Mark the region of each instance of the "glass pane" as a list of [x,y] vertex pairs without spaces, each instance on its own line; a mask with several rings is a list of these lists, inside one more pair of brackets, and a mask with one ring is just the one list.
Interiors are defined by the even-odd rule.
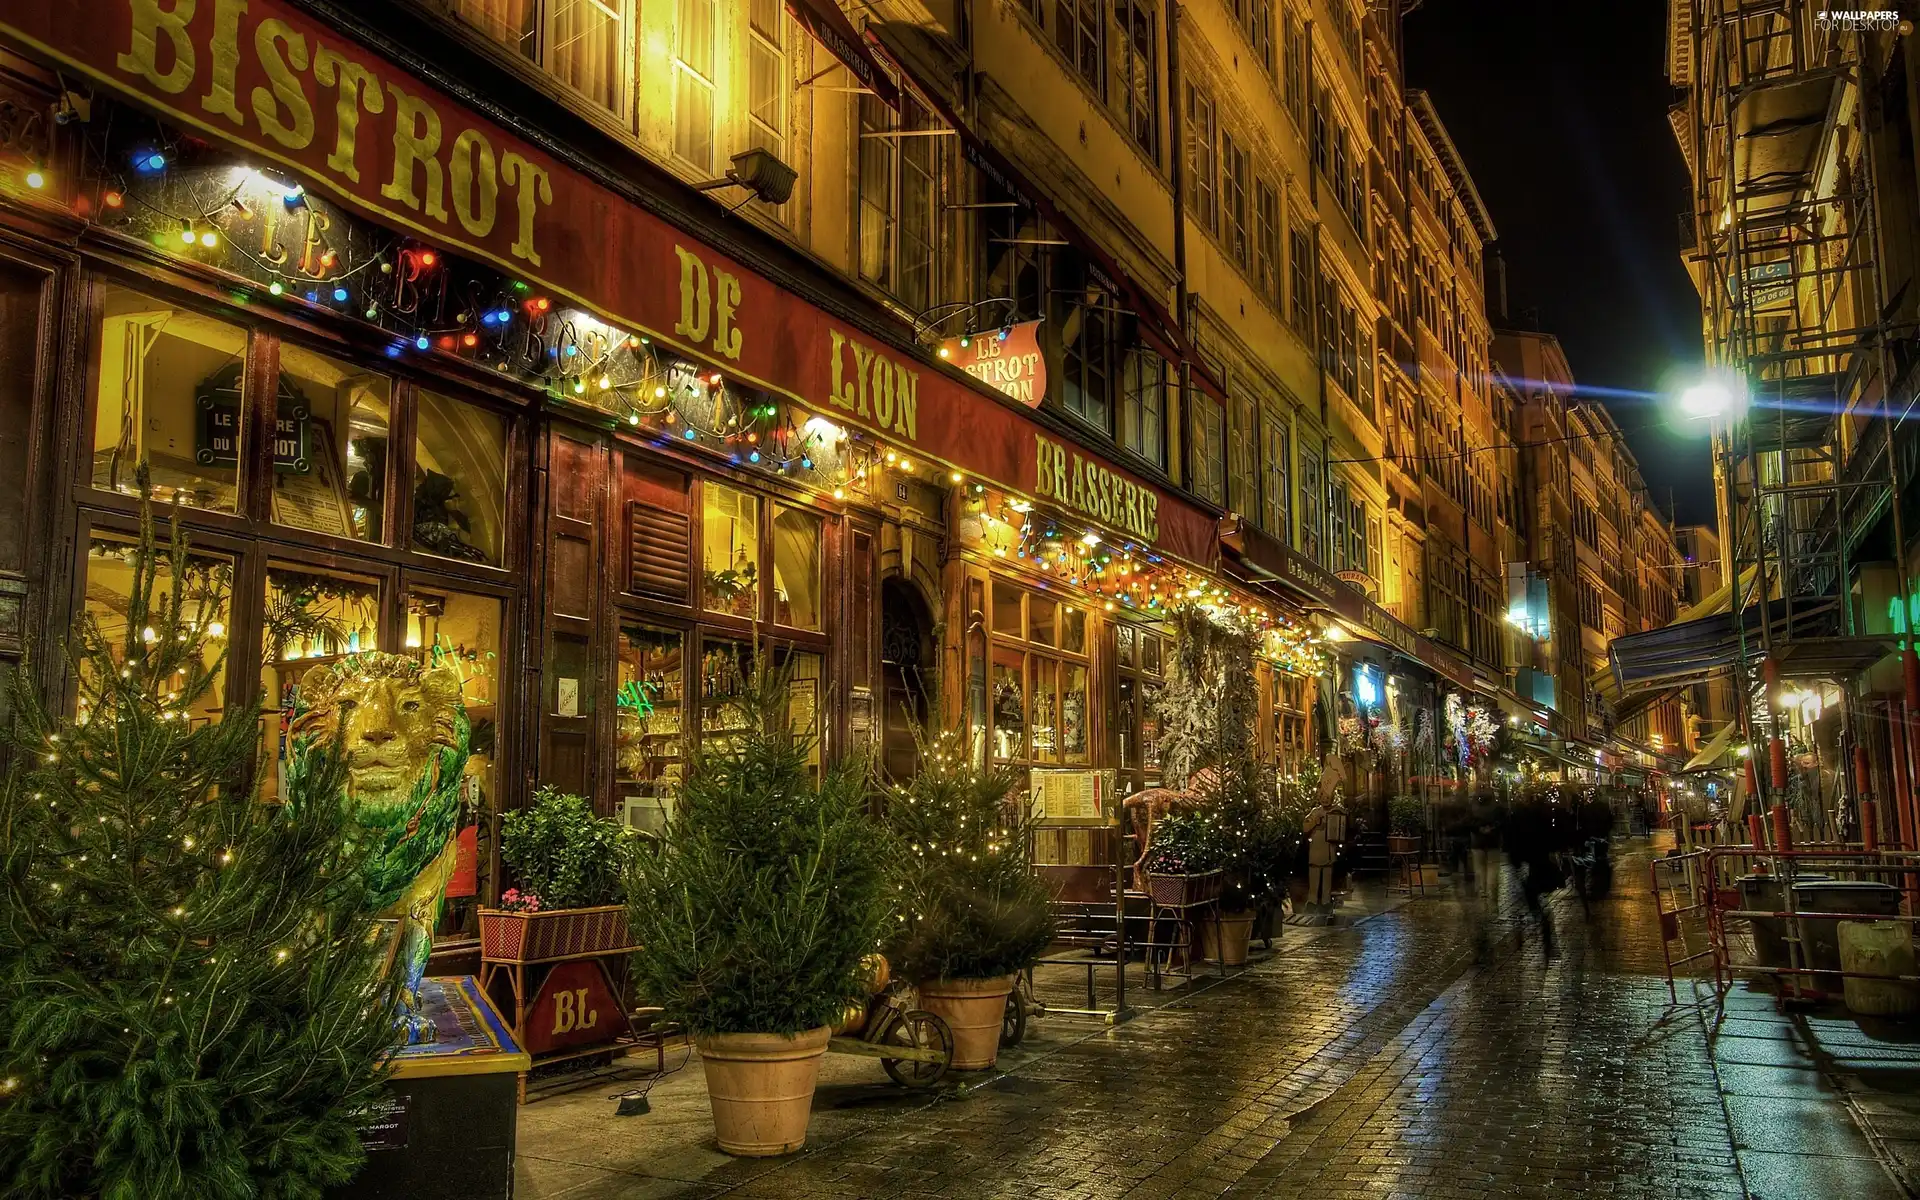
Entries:
[[1061,610],[1060,635],[1060,645],[1062,649],[1076,653],[1086,653],[1086,610],[1069,605],[1063,605]]
[[1017,587],[995,580],[992,585],[993,612],[992,617],[992,629],[994,633],[1018,637],[1023,636],[1021,617],[1021,601],[1022,593]]
[[779,624],[816,631],[822,627],[821,562],[821,520],[804,510],[776,507],[773,531],[775,619]]
[[1025,697],[1023,656],[1017,652],[996,649],[991,666],[991,685],[993,709],[993,749],[995,759],[1020,759],[1025,757]]
[[384,542],[391,381],[294,345],[281,345],[275,424],[273,518],[276,523],[314,532],[372,542]]
[[622,16],[623,0],[549,0],[551,11],[547,69],[560,79],[606,109],[618,112],[623,108],[621,81]]
[[1135,661],[1135,631],[1131,626],[1119,625],[1115,629],[1118,661],[1122,667],[1132,667]]
[[753,653],[749,643],[708,640],[703,645],[701,668],[701,692],[702,700],[701,729],[703,751],[723,753],[733,740],[730,736],[748,728],[749,714],[740,701],[752,673]]
[[457,858],[436,932],[448,935],[477,935],[477,906],[489,893],[490,840],[498,794],[498,735],[497,712],[503,603],[495,598],[415,588],[407,594],[407,654],[435,667],[452,670],[461,679],[461,693],[469,723],[469,756],[460,787],[461,809],[455,839]]
[[418,404],[412,548],[437,556],[501,565],[506,483],[506,423],[503,417],[472,405],[423,391]]
[[626,823],[647,833],[661,833],[672,813],[672,796],[684,769],[684,695],[683,634],[675,631],[623,624],[619,646],[615,780]]
[[1139,707],[1139,685],[1123,676],[1119,681],[1118,696],[1119,703],[1115,705],[1114,721],[1120,728],[1120,770],[1130,771],[1141,764],[1135,761],[1137,750],[1134,744],[1133,722],[1135,715],[1135,709]]
[[1143,682],[1141,688],[1140,711],[1140,745],[1142,764],[1148,771],[1158,771],[1161,765],[1160,741],[1161,737],[1161,721],[1156,711],[1161,689],[1160,685]]
[[1031,659],[1032,678],[1031,687],[1031,732],[1032,754],[1036,761],[1055,762],[1059,760],[1058,724],[1059,718],[1054,661],[1037,657]]
[[751,618],[757,616],[759,543],[757,527],[758,503],[754,495],[709,481],[703,484],[704,565],[703,582],[704,606],[710,611]]
[[1162,643],[1158,636],[1142,632],[1140,637],[1142,670],[1152,674],[1160,674],[1162,669],[1161,654]]
[[267,569],[264,642],[265,662],[262,668],[262,736],[272,768],[264,773],[261,786],[262,799],[271,802],[283,796],[289,749],[287,731],[297,688],[305,674],[316,666],[335,663],[348,654],[378,648],[381,607],[379,580],[299,566],[273,563]]
[[822,695],[824,686],[823,661],[819,655],[795,651],[781,655],[782,668],[790,673],[788,693],[788,713],[789,727],[794,733],[811,739],[807,757],[808,765],[817,772],[821,764],[823,732],[820,725]]
[[245,330],[110,284],[103,289],[92,478],[95,487],[137,495],[136,468],[143,459],[150,464],[155,500],[207,509],[234,512],[245,424],[241,396],[247,338]]
[[1057,602],[1051,598],[1033,594],[1029,600],[1029,639],[1038,644],[1052,646],[1056,644],[1056,616]]
[[1088,668],[1078,664],[1062,663],[1059,668],[1062,760],[1069,764],[1086,764],[1088,755]]
[[475,26],[489,37],[531,58],[535,52],[534,23],[535,8],[534,0],[453,0],[453,9],[459,17]]
[[[118,659],[122,656],[128,629],[134,573],[134,544],[130,540],[98,535],[89,541],[86,568],[85,611]],[[210,664],[227,646],[226,631],[231,609],[232,562],[224,558],[191,554],[182,616],[191,623],[206,622],[202,661]],[[216,676],[206,695],[188,714],[189,721],[198,722],[219,718],[224,711],[225,673]],[[175,587],[170,562],[161,552],[149,609],[169,602]],[[79,700],[79,719],[86,720],[86,698]]]

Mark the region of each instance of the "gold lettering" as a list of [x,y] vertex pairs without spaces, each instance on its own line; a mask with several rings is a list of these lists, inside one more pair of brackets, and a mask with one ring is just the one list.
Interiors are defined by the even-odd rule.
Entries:
[[1049,467],[1051,454],[1049,444],[1043,435],[1036,434],[1036,477],[1035,490],[1037,498],[1044,498],[1050,494],[1050,472]]
[[863,418],[870,416],[868,406],[870,365],[873,357],[872,351],[857,341],[850,341],[856,357],[856,378],[858,387],[856,413]]
[[[196,69],[195,53],[186,28],[195,13],[197,0],[176,0],[170,10],[162,10],[157,0],[129,0],[132,21],[130,49],[117,55],[116,67],[123,72],[144,77],[157,89],[168,94],[180,94],[191,84]],[[158,69],[160,37],[166,38],[171,54],[169,69],[163,73]]]
[[902,365],[896,368],[894,396],[895,406],[894,431],[902,434],[910,441],[917,441],[917,390],[918,374]]
[[1066,475],[1067,471],[1065,449],[1058,445],[1052,445],[1050,449],[1052,461],[1053,496],[1063,502],[1070,502],[1071,493],[1068,488]]
[[531,163],[515,152],[509,150],[502,159],[502,175],[507,185],[516,187],[518,223],[516,239],[509,249],[511,253],[534,266],[540,266],[542,261],[534,246],[534,226],[539,204],[552,204],[553,198],[549,176],[546,170]]
[[575,989],[576,1001],[575,1005],[576,1011],[582,1015],[578,1027],[582,1029],[592,1029],[597,1025],[598,1010],[588,1007],[588,988]]
[[554,993],[555,1005],[555,1018],[552,1030],[553,1035],[565,1034],[576,1028],[577,1019],[576,1010],[576,992],[562,990]]
[[874,420],[883,431],[891,424],[894,414],[893,377],[892,364],[882,355],[876,353],[871,356],[871,395]]
[[326,248],[324,234],[331,226],[331,218],[309,204],[305,210],[307,214],[306,233],[303,242],[299,270],[304,274],[317,279],[326,277],[329,269],[323,265]]
[[[305,38],[282,21],[270,18],[262,22],[254,32],[256,53],[272,87],[255,87],[251,94],[251,105],[255,116],[265,134],[289,149],[303,149],[313,141],[314,127],[312,106],[295,71],[306,71],[309,61]],[[286,108],[291,122],[281,120],[276,100]],[[286,49],[283,57],[275,42],[283,43]]]
[[830,330],[830,347],[831,351],[829,400],[837,406],[850,411],[853,407],[850,384],[844,378],[844,359],[846,340],[837,330]]
[[1158,541],[1157,510],[1157,494],[1150,491],[1144,491],[1142,496],[1143,512],[1141,535],[1149,542]]
[[[436,220],[446,221],[447,213],[443,203],[443,168],[435,156],[440,149],[442,129],[439,115],[430,105],[389,81],[385,86],[394,99],[393,164],[391,179],[381,187],[381,195],[417,210],[423,210],[422,197],[415,190],[416,167],[424,168],[426,184],[423,212]],[[515,156],[508,154],[508,163]]]
[[[476,237],[484,237],[490,233],[496,218],[497,184],[496,162],[493,147],[478,129],[467,129],[457,136],[452,145],[448,163],[451,198],[455,214],[465,231]],[[475,204],[476,183],[478,196]]]
[[336,143],[327,160],[328,167],[355,182],[361,180],[357,165],[357,128],[362,108],[368,113],[379,114],[385,110],[385,99],[378,80],[368,69],[340,55],[327,46],[316,44],[313,67],[316,79],[322,86],[337,87],[336,114]]
[[674,250],[680,264],[680,317],[673,330],[696,344],[706,340],[709,328],[709,309],[710,303],[709,280],[705,264],[694,254],[676,243]]
[[216,0],[213,34],[210,43],[211,81],[208,93],[202,98],[201,105],[204,111],[226,117],[236,125],[244,125],[244,117],[236,105],[234,94],[235,79],[240,59],[238,44],[238,24],[247,7],[246,0]]
[[731,359],[738,359],[742,349],[742,334],[732,321],[742,297],[741,284],[737,276],[715,270],[714,275],[714,298],[715,314],[713,347],[719,354]]

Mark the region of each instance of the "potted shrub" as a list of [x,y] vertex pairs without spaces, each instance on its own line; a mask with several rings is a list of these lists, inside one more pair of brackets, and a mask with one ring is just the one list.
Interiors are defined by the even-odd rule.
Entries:
[[1031,819],[1009,800],[1018,778],[1014,770],[978,768],[947,733],[935,739],[920,738],[920,769],[910,783],[895,789],[888,799],[886,822],[903,857],[896,893],[897,922],[887,940],[887,959],[919,988],[921,1007],[945,1019],[954,1037],[953,1067],[965,1070],[988,1069],[996,1063],[1008,995],[1017,973],[1032,966],[1055,936],[1051,892],[1030,866]]
[[1146,889],[1155,904],[1190,906],[1220,897],[1224,851],[1220,830],[1212,814],[1199,810],[1171,812],[1154,825],[1140,866],[1146,878]]
[[1389,852],[1394,853],[1417,853],[1421,850],[1426,824],[1425,804],[1417,797],[1401,795],[1393,798],[1389,804]]
[[480,909],[482,957],[497,962],[532,962],[564,956],[617,950],[630,945],[624,908],[624,875],[636,836],[620,822],[596,815],[587,799],[544,786],[534,793],[532,805],[507,813],[501,821],[500,855],[517,885],[503,894],[500,907]]
[[690,1029],[703,1061],[718,1142],[728,1154],[769,1157],[802,1147],[819,1066],[832,1026],[843,1020],[848,998],[865,993],[863,965],[886,929],[888,837],[868,819],[867,765],[851,755],[825,767],[816,783],[809,762],[810,738],[788,730],[785,677],[761,672],[748,681],[739,700],[747,720],[741,732],[694,755],[662,837],[640,841],[628,872],[629,926],[642,951],[632,960],[636,980],[667,1017]]

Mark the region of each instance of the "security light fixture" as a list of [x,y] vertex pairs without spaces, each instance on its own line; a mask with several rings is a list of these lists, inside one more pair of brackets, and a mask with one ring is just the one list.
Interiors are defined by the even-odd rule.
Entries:
[[696,190],[705,191],[729,187],[741,187],[753,193],[754,197],[772,205],[784,204],[790,197],[797,179],[797,171],[768,151],[759,147],[731,156],[729,169],[722,178],[695,185]]

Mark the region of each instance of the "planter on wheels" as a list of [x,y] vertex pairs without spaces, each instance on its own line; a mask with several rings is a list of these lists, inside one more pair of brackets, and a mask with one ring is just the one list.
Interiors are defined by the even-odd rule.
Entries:
[[1248,960],[1250,944],[1256,914],[1252,910],[1241,912],[1222,912],[1216,921],[1206,916],[1198,918],[1201,934],[1202,955],[1206,961],[1217,962],[1229,967],[1244,966]]
[[952,1067],[961,1070],[980,1070],[992,1068],[996,1061],[1006,1009],[1006,1003],[1013,981],[1010,975],[977,980],[935,980],[921,984],[919,990],[921,1007],[945,1020],[952,1032],[954,1047]]
[[749,1033],[696,1035],[695,1043],[703,1061],[717,1140],[724,1153],[744,1157],[768,1157],[791,1153],[803,1147],[820,1064],[831,1033],[828,1026],[792,1035]]

